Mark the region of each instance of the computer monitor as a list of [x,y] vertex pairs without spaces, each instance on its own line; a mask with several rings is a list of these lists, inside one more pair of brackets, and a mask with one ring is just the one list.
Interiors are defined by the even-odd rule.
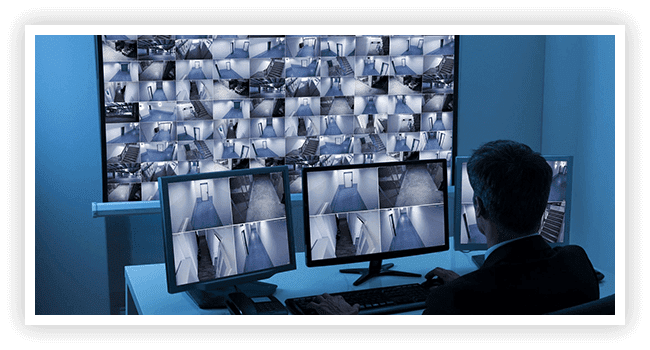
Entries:
[[[569,230],[571,207],[573,156],[561,155],[556,156],[548,155],[542,155],[551,167],[553,171],[553,178],[546,210],[542,218],[539,233],[551,246],[567,244],[569,240]],[[456,158],[455,178],[454,229],[454,249],[461,251],[487,250],[486,236],[478,230],[472,199],[473,195],[473,190],[470,184],[467,172],[467,163],[470,157],[460,156]],[[481,266],[483,254],[472,256],[475,263]]]
[[175,176],[159,177],[159,185],[163,224],[164,252],[168,293],[187,292],[201,308],[225,307],[225,299],[230,292],[241,291],[251,297],[261,297],[273,294],[277,286],[259,281],[279,272],[296,269],[291,213],[288,171],[286,166]]
[[235,32],[235,26],[228,30],[232,35],[218,35],[211,31],[189,35],[166,33],[126,33],[119,35],[96,35],[96,46],[104,202],[139,202],[156,200],[158,177],[282,165],[289,165],[293,194],[301,193],[301,168],[332,165],[341,162],[363,163],[368,160],[446,158],[450,169],[456,146],[460,36],[437,32],[437,28],[388,26],[385,33],[365,33],[366,29],[352,24],[320,29],[309,26],[267,26],[259,26],[257,33]]
[[419,277],[419,274],[390,270],[393,264],[382,265],[382,260],[392,258],[449,250],[449,238],[447,216],[447,170],[445,158],[413,161],[349,165],[326,168],[305,168],[302,175],[306,254],[306,266],[311,267],[369,261],[369,268],[353,269],[342,269],[340,272],[362,274],[353,284],[358,285],[375,276],[388,275]]

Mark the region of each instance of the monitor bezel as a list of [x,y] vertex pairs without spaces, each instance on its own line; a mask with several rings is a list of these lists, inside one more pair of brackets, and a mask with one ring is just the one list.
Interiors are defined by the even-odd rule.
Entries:
[[[454,250],[459,251],[483,251],[488,249],[487,243],[461,243],[461,237],[462,193],[462,188],[463,184],[462,177],[463,174],[462,169],[463,165],[470,159],[470,156],[457,156],[455,160],[454,178],[454,231],[453,235],[454,241]],[[570,237],[572,194],[573,172],[573,156],[567,155],[545,155],[540,155],[547,161],[566,161],[570,176],[567,180],[566,195],[566,206],[568,209],[565,213],[565,229],[563,242],[551,243],[547,242],[551,247],[568,245]]]
[[269,278],[277,273],[296,269],[296,264],[293,219],[291,202],[287,203],[290,196],[285,196],[285,209],[289,251],[289,263],[261,270],[229,276],[209,281],[201,281],[181,285],[177,285],[176,280],[170,210],[169,201],[168,185],[172,183],[199,180],[225,178],[246,175],[251,175],[275,173],[282,173],[284,193],[289,194],[289,174],[287,165],[270,167],[214,172],[199,174],[167,176],[158,178],[163,226],[164,261],[166,273],[167,288],[169,293],[176,293],[191,290],[207,290],[225,288]]
[[[450,246],[449,221],[448,210],[448,193],[449,185],[447,175],[447,163],[445,158],[440,159],[432,159],[392,162],[342,165],[327,167],[322,167],[304,168],[302,172],[303,204],[303,214],[306,264],[309,267],[329,266],[362,262],[380,261],[385,259],[389,259],[426,254],[445,251],[449,250]],[[441,163],[443,167],[443,183],[444,231],[444,244],[436,246],[414,249],[389,252],[384,252],[355,256],[340,257],[325,259],[312,259],[311,249],[309,204],[309,193],[307,185],[309,173],[342,170],[372,168],[376,168],[382,166],[398,166],[402,165],[413,166],[420,164],[428,164],[430,163]]]

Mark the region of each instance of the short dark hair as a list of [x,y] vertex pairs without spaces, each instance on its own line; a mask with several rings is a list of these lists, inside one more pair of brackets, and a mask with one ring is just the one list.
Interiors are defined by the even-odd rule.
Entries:
[[504,229],[519,234],[529,234],[537,231],[541,222],[541,218],[546,208],[552,180],[552,169],[543,157],[525,144],[507,140],[498,140],[486,143],[474,151],[467,164],[467,170],[470,182],[475,196],[481,199],[485,212],[485,218],[495,223],[499,229]]

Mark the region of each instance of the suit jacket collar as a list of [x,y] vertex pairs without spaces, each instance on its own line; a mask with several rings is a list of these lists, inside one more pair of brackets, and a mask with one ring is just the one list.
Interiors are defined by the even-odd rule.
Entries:
[[494,250],[487,258],[481,268],[486,268],[505,262],[521,262],[539,259],[547,256],[553,253],[552,249],[540,235],[535,235],[510,242]]

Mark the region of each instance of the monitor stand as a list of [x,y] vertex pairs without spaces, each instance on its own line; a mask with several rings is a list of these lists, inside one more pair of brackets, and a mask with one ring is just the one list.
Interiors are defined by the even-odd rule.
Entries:
[[267,297],[273,295],[277,289],[277,285],[258,281],[254,281],[247,283],[241,284],[234,286],[226,287],[215,289],[193,289],[186,291],[186,292],[197,305],[202,309],[211,309],[226,308],[226,300],[230,293],[238,292],[242,292],[251,298],[262,297]]
[[398,276],[411,277],[421,277],[421,275],[413,273],[390,270],[394,265],[393,263],[383,264],[382,266],[382,260],[374,260],[369,262],[369,268],[365,268],[343,269],[340,270],[341,273],[348,273],[361,274],[362,276],[357,279],[353,284],[353,285],[357,286],[371,278],[384,275]]

